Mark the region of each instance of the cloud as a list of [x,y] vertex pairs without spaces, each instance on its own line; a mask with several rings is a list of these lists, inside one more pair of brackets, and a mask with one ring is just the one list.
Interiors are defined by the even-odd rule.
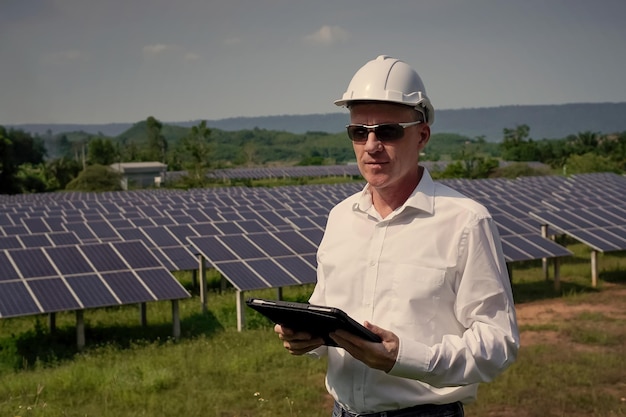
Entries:
[[232,45],[239,44],[242,42],[242,39],[238,37],[232,37],[224,40],[224,44],[228,45]]
[[349,39],[350,35],[347,31],[338,26],[334,26],[324,25],[317,31],[309,35],[305,36],[305,41],[310,44],[327,46],[339,43],[344,43]]
[[201,56],[198,54],[191,52],[185,53],[184,60],[189,62],[191,61],[195,61],[199,59],[200,59]]
[[143,52],[144,56],[153,57],[172,50],[176,48],[174,45],[172,45],[157,43],[158,44],[147,45],[143,47]]
[[88,60],[88,54],[82,51],[75,49],[67,49],[69,50],[60,51],[46,54],[44,57],[45,62],[55,65],[61,65],[79,62],[83,62]]

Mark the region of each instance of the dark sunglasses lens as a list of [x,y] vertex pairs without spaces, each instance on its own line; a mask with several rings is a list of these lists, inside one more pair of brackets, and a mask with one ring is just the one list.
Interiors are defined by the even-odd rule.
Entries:
[[387,141],[396,140],[402,138],[404,134],[404,128],[398,124],[384,124],[379,126],[375,129],[375,133],[377,137],[380,141]]
[[[388,141],[400,139],[404,136],[404,128],[398,124],[382,124],[373,129],[379,141]],[[354,141],[366,141],[369,133],[368,129],[362,126],[355,125],[353,126],[348,126],[347,130],[349,138]]]
[[357,126],[349,126],[347,129],[348,135],[351,140],[358,141],[362,141],[367,140],[368,132],[368,131],[365,127]]

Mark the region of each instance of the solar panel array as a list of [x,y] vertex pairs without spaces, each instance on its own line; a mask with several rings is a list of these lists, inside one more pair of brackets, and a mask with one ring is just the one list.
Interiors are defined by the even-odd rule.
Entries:
[[[240,291],[315,282],[315,252],[321,239],[328,212],[338,201],[362,189],[363,183],[267,188],[228,187],[209,189],[177,190],[164,189],[101,193],[59,193],[0,196],[0,250],[12,259],[12,251],[35,249],[47,255],[49,250],[65,246],[82,248],[86,245],[116,245],[126,242],[139,242],[157,259],[158,265],[168,271],[193,270],[198,269],[198,254],[202,256]],[[596,217],[616,220],[602,227],[614,236],[625,224],[618,222],[617,207],[624,207],[625,183],[624,176],[591,174],[577,177],[529,177],[513,180],[499,179],[477,180],[447,180],[443,182],[486,205],[492,213],[500,232],[507,262],[567,256],[572,254],[567,249],[542,236],[540,215],[565,219],[558,214],[582,206],[583,213],[597,213]],[[37,309],[27,310],[35,312],[46,310],[39,301]],[[106,283],[99,270],[90,271]],[[591,227],[581,230],[592,231],[598,236],[600,232]],[[77,299],[73,304],[67,299],[67,306],[81,305]],[[61,280],[65,275],[59,272],[53,276]]]
[[90,244],[34,247],[30,248],[0,250],[0,318],[85,309],[163,300],[174,300],[190,297],[187,292],[140,241]]

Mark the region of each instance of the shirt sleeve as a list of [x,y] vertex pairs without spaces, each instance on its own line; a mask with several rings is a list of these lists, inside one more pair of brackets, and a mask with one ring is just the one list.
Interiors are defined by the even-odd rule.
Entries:
[[398,356],[394,367],[389,371],[390,375],[419,380],[436,387],[458,386],[490,381],[514,362],[519,348],[519,337],[510,282],[496,226],[490,217],[478,219],[463,231],[459,244],[457,293],[454,308],[456,318],[465,331],[460,334],[446,334],[438,344],[430,346],[409,338],[401,338]]
[[[327,305],[324,294],[325,279],[324,278],[322,268],[317,268],[317,281],[313,293],[309,299],[309,303],[313,304],[322,305]],[[320,358],[326,356],[328,350],[328,346],[323,345],[307,353],[307,355]]]

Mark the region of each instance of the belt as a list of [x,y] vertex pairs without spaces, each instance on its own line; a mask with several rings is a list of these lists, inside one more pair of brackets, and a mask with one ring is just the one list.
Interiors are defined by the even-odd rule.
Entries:
[[333,417],[417,417],[421,415],[428,416],[435,416],[439,415],[444,416],[463,416],[463,407],[461,402],[438,405],[439,404],[429,404],[419,405],[407,408],[364,414],[351,412],[345,409],[335,401]]

